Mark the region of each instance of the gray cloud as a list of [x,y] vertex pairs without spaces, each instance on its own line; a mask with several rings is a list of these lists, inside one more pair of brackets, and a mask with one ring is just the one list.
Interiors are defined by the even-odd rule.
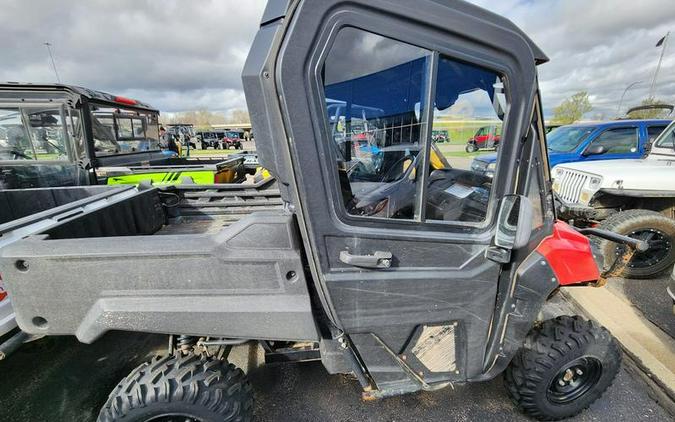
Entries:
[[79,1],[15,1],[3,1],[3,12],[0,16],[0,57],[0,80],[39,82],[54,82],[55,78],[43,41],[52,42],[59,73],[63,82],[138,98],[168,112],[205,107],[215,110],[226,110],[245,106],[240,80],[241,70],[264,7],[262,0],[240,2],[217,0],[182,1],[95,0]]
[[[141,99],[168,113],[204,107],[214,110],[225,111],[245,106],[240,78],[241,70],[264,7],[264,0],[243,1],[225,0],[168,0],[162,1],[118,0],[113,2],[102,0],[77,1],[73,0],[5,0],[0,18],[0,80],[54,82],[54,77],[43,42],[52,42],[62,81]],[[564,98],[579,90],[588,90],[595,108],[593,114],[604,113],[606,117],[612,117],[624,88],[633,81],[645,81],[626,94],[625,105],[634,105],[646,96],[660,50],[653,46],[668,30],[675,31],[675,4],[672,0],[610,1],[566,0],[473,0],[478,4],[513,20],[550,56],[551,62],[540,67],[540,80],[545,108],[548,112]],[[675,103],[675,36],[674,32],[662,69],[657,87],[658,97]]]

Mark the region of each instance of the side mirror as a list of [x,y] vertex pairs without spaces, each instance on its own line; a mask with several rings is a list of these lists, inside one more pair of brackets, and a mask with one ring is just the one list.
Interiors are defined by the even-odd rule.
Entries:
[[591,145],[590,147],[586,149],[582,155],[585,156],[597,155],[601,155],[607,152],[607,148],[605,146],[601,145]]
[[529,242],[533,225],[533,210],[531,202],[527,197],[520,195],[507,195],[502,200],[498,217],[498,225],[494,243],[498,247],[509,250],[521,248]]

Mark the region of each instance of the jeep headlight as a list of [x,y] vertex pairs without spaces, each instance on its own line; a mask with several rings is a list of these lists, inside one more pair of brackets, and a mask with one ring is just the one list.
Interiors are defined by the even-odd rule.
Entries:
[[562,168],[556,167],[555,169],[554,167],[553,176],[554,178],[562,176],[562,175],[564,171]]
[[591,177],[589,181],[589,188],[594,190],[599,189],[600,186],[602,182],[602,178],[600,177]]

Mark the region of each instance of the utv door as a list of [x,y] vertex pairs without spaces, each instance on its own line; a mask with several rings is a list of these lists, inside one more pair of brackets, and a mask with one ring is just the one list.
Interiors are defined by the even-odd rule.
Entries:
[[0,98],[0,189],[18,189],[63,186],[75,186],[87,183],[87,174],[79,167],[77,162],[81,149],[76,140],[81,134],[78,115],[68,108],[66,99],[54,94],[53,98],[37,100],[28,98],[21,101],[11,92],[8,98]]
[[[287,11],[282,1],[269,4],[244,72],[245,87],[256,130],[260,160],[278,176],[287,201],[296,203],[301,229],[305,231],[309,262],[320,296],[332,321],[349,336],[379,387],[403,386],[412,375],[424,383],[475,378],[484,373],[486,355],[499,309],[500,273],[508,282],[513,265],[501,265],[484,257],[495,236],[496,212],[504,194],[533,192],[536,210],[534,244],[551,228],[551,208],[545,223],[540,194],[544,163],[532,161],[542,150],[543,131],[537,110],[535,60],[544,56],[516,31],[505,31],[489,23],[502,18],[478,13],[468,4],[453,2],[451,7],[431,1],[306,1],[293,2]],[[432,130],[449,130],[451,139],[464,139],[485,124],[494,125],[502,134],[496,175],[492,180],[472,172],[462,145],[431,145]],[[291,168],[287,167],[285,151],[290,151]],[[513,258],[529,254],[532,245]],[[534,175],[533,184],[524,183]]]

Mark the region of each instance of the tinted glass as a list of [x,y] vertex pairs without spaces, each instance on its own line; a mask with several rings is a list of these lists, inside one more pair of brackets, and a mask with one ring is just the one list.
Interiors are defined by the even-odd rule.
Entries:
[[547,136],[548,149],[553,152],[570,152],[576,149],[595,128],[593,127],[588,127],[564,126],[552,130]]
[[638,129],[634,127],[628,127],[626,128],[621,128],[609,129],[600,134],[598,137],[591,142],[590,146],[603,146],[607,154],[630,153],[638,152]]
[[420,165],[424,143],[421,137],[425,130],[423,102],[431,53],[417,47],[353,28],[341,30],[327,57],[323,70],[325,103],[331,137],[331,147],[335,152],[344,208],[351,215],[404,219],[413,219],[419,212],[416,199],[418,195],[417,169]]
[[665,129],[668,126],[664,125],[659,125],[657,126],[649,126],[647,127],[648,139],[649,142],[653,142]]
[[143,112],[138,112],[126,109],[118,108],[94,107],[91,115],[95,154],[101,156],[155,150],[159,150],[159,135],[158,118],[156,114]]
[[[434,106],[433,130],[446,130],[449,134],[450,142],[438,145],[433,144],[431,150],[429,184],[427,192],[426,215],[427,219],[435,220],[469,222],[479,222],[485,220],[495,167],[494,162],[488,166],[472,166],[471,162],[473,155],[488,152],[494,152],[501,140],[502,122],[508,107],[501,76],[492,71],[446,57],[441,56],[438,68]],[[470,154],[469,144],[479,150]]]

